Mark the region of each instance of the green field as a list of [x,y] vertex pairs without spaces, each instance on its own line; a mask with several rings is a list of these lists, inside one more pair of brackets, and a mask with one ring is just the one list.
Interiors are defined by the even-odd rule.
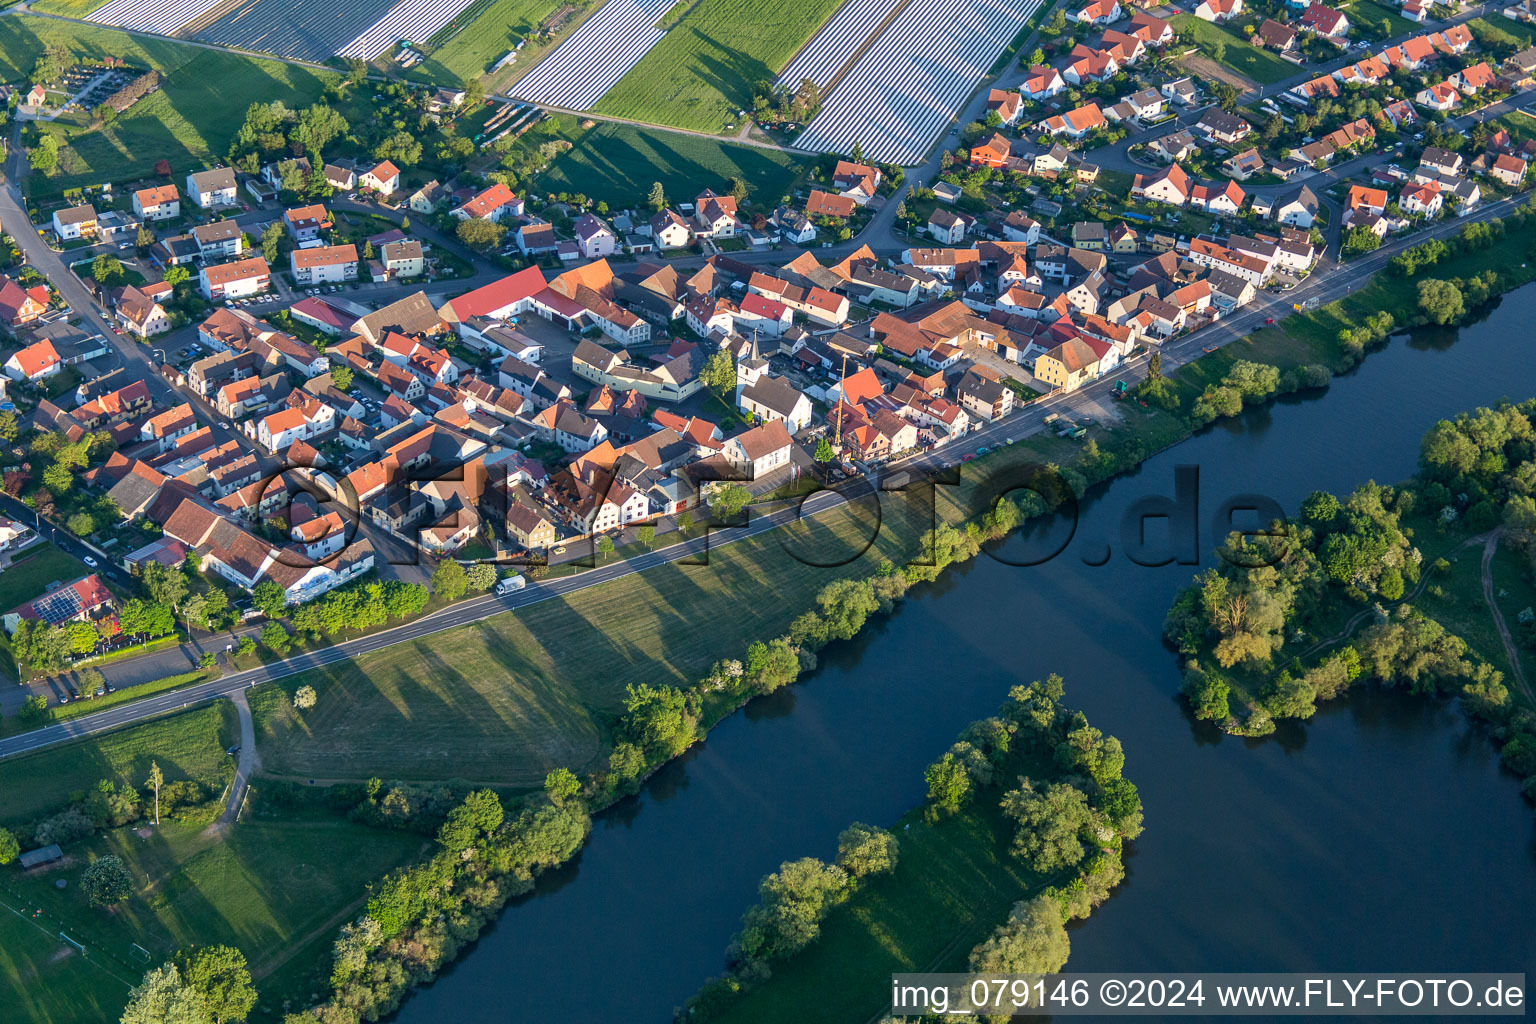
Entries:
[[79,559],[67,554],[50,542],[33,543],[18,561],[0,573],[0,611],[7,611],[43,594],[47,585],[53,582],[69,582],[91,572]]
[[30,912],[19,914],[11,909],[18,901],[8,892],[0,891],[0,1001],[10,1008],[6,1018],[36,1024],[82,1024],[116,1019],[127,997],[131,972],[116,964],[109,966],[85,957],[57,938],[58,927],[49,928],[53,918],[32,918]]
[[[411,780],[469,779],[483,784],[537,785],[551,768],[564,765],[578,772],[595,768],[608,755],[607,716],[617,712],[627,683],[692,685],[717,658],[740,657],[749,641],[779,636],[828,581],[873,572],[882,549],[898,560],[915,531],[907,516],[887,509],[877,545],[846,567],[809,568],[780,549],[781,530],[714,550],[707,566],[670,565],[388,649],[327,671],[256,689],[251,700],[265,773],[316,780],[379,778]],[[299,715],[286,695],[306,681],[320,691],[317,708]],[[854,534],[851,521],[814,526],[814,538]],[[811,542],[818,551],[833,551],[833,546]]]
[[672,201],[689,200],[705,187],[727,192],[731,176],[742,176],[752,188],[756,202],[772,204],[789,190],[802,169],[794,156],[782,151],[719,142],[715,140],[602,122],[576,139],[573,148],[555,159],[535,184],[543,192],[580,192],[615,206],[644,202],[654,181],[660,181]]
[[29,5],[29,9],[40,14],[57,15],[72,18],[82,18],[105,4],[108,0],[35,0]]
[[167,781],[193,779],[218,792],[233,774],[233,763],[225,753],[236,734],[234,710],[228,701],[220,701],[88,739],[48,748],[35,753],[0,761],[0,793],[6,794],[0,805],[0,822],[25,821],[65,805],[74,793],[92,789],[99,780],[108,779],[142,789],[153,759],[159,763]]
[[750,110],[753,84],[772,79],[837,8],[839,0],[787,0],[777,3],[762,3],[757,0],[700,0],[594,107],[599,113],[712,133],[742,123],[737,111]]
[[[444,44],[431,51],[417,70],[433,81],[464,83],[487,72],[492,64],[515,46],[519,40],[527,37],[561,4],[556,0],[494,0],[476,13],[471,9],[472,18]],[[518,66],[528,62],[525,54],[519,54]]]
[[1470,20],[1467,24],[1474,34],[1474,38],[1478,36],[1480,27],[1495,29],[1506,32],[1520,40],[1527,45],[1536,37],[1536,27],[1509,19],[1500,14],[1491,13]]
[[84,59],[117,54],[129,62],[154,67],[166,76],[162,89],[134,106],[108,129],[96,129],[59,122],[47,124],[45,129],[62,137],[60,172],[51,178],[35,174],[28,180],[31,193],[42,198],[57,196],[66,189],[106,181],[129,182],[149,175],[158,159],[170,160],[174,173],[216,162],[226,153],[248,104],[282,99],[292,107],[304,107],[318,98],[331,75],[298,66],[146,37],[138,37],[104,27],[21,15],[8,15],[0,20],[0,78],[18,83],[28,75],[46,43],[64,43]]
[[1220,63],[1237,73],[1260,84],[1271,84],[1303,73],[1304,69],[1288,63],[1271,53],[1248,43],[1244,37],[1224,26],[1204,21],[1190,14],[1179,14],[1169,20],[1177,31],[1187,31],[1192,34],[1198,44],[1209,46],[1219,40],[1225,44],[1225,57]]
[[[125,963],[110,963],[116,974],[135,978],[144,967],[128,957],[132,943],[148,949],[156,962],[190,945],[227,943],[245,951],[257,981],[288,959],[318,931],[330,932],[367,894],[368,883],[419,854],[424,838],[404,831],[377,830],[335,820],[287,824],[246,821],[221,836],[201,826],[167,822],[144,838],[132,829],[118,829],[70,847],[70,865],[30,876],[10,868],[2,877],[7,890],[23,898],[26,907],[43,910],[56,930],[63,930],[103,956],[119,956]],[[123,857],[136,881],[136,894],[109,914],[89,907],[75,882],[88,857],[110,853]],[[56,1008],[48,1021],[84,1023],[115,1019],[127,994],[101,982],[103,998],[115,995],[119,1003],[107,1014],[88,1004]],[[16,1006],[25,996],[23,967],[0,969],[0,1004]],[[60,891],[53,882],[62,876],[72,884]],[[76,984],[90,980],[77,968]]]
[[985,789],[965,811],[930,827],[919,812],[910,812],[892,828],[900,843],[896,871],[873,879],[823,921],[821,935],[805,951],[773,965],[771,977],[712,1020],[727,1024],[835,1024],[876,1019],[891,1003],[887,976],[896,971],[964,971],[967,955],[1006,917],[1011,906],[1046,884],[1008,853],[1014,829],[998,808],[1004,786]]
[[[1346,7],[1341,8],[1349,18],[1352,25],[1363,25],[1369,27],[1369,34],[1376,38],[1392,38],[1420,31],[1420,26],[1387,7],[1372,0],[1356,0]],[[1384,19],[1389,23],[1389,29],[1384,32],[1381,27]]]

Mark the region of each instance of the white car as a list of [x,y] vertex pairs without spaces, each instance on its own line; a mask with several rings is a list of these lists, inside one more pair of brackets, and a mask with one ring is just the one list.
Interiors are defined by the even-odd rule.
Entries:
[[89,568],[97,568],[99,564],[95,558],[89,555],[85,555],[82,560]]

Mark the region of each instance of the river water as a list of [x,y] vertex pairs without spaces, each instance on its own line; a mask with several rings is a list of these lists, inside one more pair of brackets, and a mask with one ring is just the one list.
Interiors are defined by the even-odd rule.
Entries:
[[1165,610],[1196,567],[1143,568],[1120,552],[1120,517],[1141,496],[1172,495],[1175,465],[1200,467],[1202,558],[1213,545],[1209,516],[1229,496],[1257,491],[1291,509],[1317,487],[1343,493],[1367,478],[1391,483],[1414,472],[1420,436],[1435,420],[1481,404],[1536,395],[1529,325],[1536,321],[1536,286],[1511,294],[1479,324],[1396,339],[1320,396],[1285,400],[1210,429],[1090,495],[1068,550],[1044,566],[1019,569],[984,556],[913,592],[896,613],[825,655],[816,673],[722,722],[703,745],[658,773],[643,792],[600,818],[585,851],[508,909],[471,952],[400,1010],[401,1024],[488,1024],[546,1020],[660,1023],[712,973],[761,876],[789,857],[835,855],[835,835],[853,819],[888,824],[923,799],[922,771],[970,720],[990,714],[1011,684],[1058,672],[1066,677],[1067,703],[1122,740],[1145,805],[1146,831],[1127,856],[1128,878],[1106,905],[1073,931],[1072,970],[1536,970],[1536,826],[1514,778],[1501,772],[1490,742],[1449,703],[1382,691],[1360,691],[1264,741],[1244,741],[1193,723],[1178,700],[1179,666],[1159,638]]

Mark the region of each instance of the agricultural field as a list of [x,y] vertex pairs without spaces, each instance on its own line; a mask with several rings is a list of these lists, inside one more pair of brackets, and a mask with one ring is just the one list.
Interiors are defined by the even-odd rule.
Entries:
[[94,10],[104,5],[109,0],[33,0],[28,9],[40,13],[75,18],[84,18]]
[[784,0],[778,3],[762,3],[758,0],[700,0],[592,109],[598,112],[641,121],[713,133],[741,122],[740,111],[750,110],[754,83],[773,80],[838,6],[838,0]]
[[113,0],[93,12],[90,21],[136,31],[170,35],[201,17],[219,4],[222,0]]
[[198,39],[220,45],[239,47],[301,60],[324,61],[366,31],[390,11],[391,0],[245,0],[196,32]]
[[575,139],[573,148],[558,157],[534,183],[539,192],[580,192],[616,207],[645,202],[652,182],[660,180],[667,194],[675,200],[687,200],[707,186],[722,192],[735,175],[745,179],[759,198],[786,195],[802,169],[793,155],[781,151],[726,143],[710,139],[601,122]]
[[823,89],[834,80],[874,31],[900,5],[900,0],[848,0],[816,35],[802,49],[780,75],[779,83],[792,90],[807,78]]
[[569,39],[515,84],[510,93],[515,97],[543,104],[574,109],[589,109],[666,35],[657,25],[675,0],[609,0],[573,33]]
[[848,153],[859,144],[868,158],[903,164],[918,164],[958,108],[1041,5],[1042,0],[913,0],[874,42],[826,99],[820,113],[794,143],[796,148],[814,152]]
[[402,39],[424,44],[447,25],[470,4],[473,0],[405,0],[393,8],[365,31],[335,51],[339,56],[352,59],[371,60],[390,50]]
[[[557,765],[587,772],[603,762],[609,751],[608,723],[630,682],[680,685],[701,678],[717,658],[739,656],[750,641],[780,635],[820,589],[836,579],[871,574],[883,556],[899,563],[915,554],[916,518],[901,509],[887,510],[876,542],[861,556],[838,568],[810,569],[779,547],[797,542],[798,529],[751,538],[711,551],[708,566],[671,564],[360,658],[349,664],[254,689],[251,700],[264,772],[301,779],[352,780],[372,776],[428,781],[464,778],[491,785],[534,787]],[[801,551],[813,547],[822,563],[861,549],[860,524],[837,516],[838,521],[812,524]],[[318,690],[318,705],[299,716],[293,709],[290,693],[307,682]],[[709,619],[709,609],[733,608],[728,620]],[[753,600],[767,586],[776,596],[774,601]]]
[[159,763],[167,781],[194,779],[218,793],[233,774],[233,763],[225,752],[237,734],[233,707],[222,700],[105,734],[97,738],[66,743],[29,754],[0,761],[0,791],[7,795],[0,807],[0,824],[23,822],[65,805],[73,793],[86,791],[103,779],[142,787],[152,760]]
[[530,37],[560,4],[556,0],[494,0],[481,9],[468,8],[460,15],[468,19],[441,44],[427,53],[425,61],[412,71],[420,71],[430,80],[444,84],[465,83],[488,72],[493,64],[522,40]]
[[1225,47],[1223,59],[1219,63],[1242,77],[1259,84],[1271,84],[1296,76],[1302,70],[1262,48],[1253,46],[1242,37],[1223,26],[1201,20],[1189,14],[1179,14],[1168,20],[1177,31],[1190,31],[1199,46],[1213,46],[1219,40]]

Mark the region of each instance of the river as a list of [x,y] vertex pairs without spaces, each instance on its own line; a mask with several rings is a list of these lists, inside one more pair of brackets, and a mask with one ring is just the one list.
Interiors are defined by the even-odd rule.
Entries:
[[[1126,882],[1089,921],[1074,928],[1070,970],[1536,970],[1534,817],[1487,740],[1451,703],[1374,690],[1357,692],[1265,740],[1245,741],[1193,723],[1179,701],[1177,660],[1159,639],[1171,595],[1197,570],[1193,566],[1140,567],[1119,551],[1120,516],[1140,496],[1171,495],[1176,464],[1201,468],[1201,557],[1212,549],[1209,516],[1228,496],[1257,491],[1291,510],[1314,488],[1347,491],[1365,479],[1393,482],[1414,472],[1420,435],[1437,419],[1501,398],[1536,396],[1536,360],[1525,346],[1536,315],[1536,285],[1510,294],[1482,322],[1461,329],[1396,338],[1320,396],[1284,400],[1209,429],[1089,496],[1071,547],[1045,566],[1018,569],[984,556],[913,592],[896,613],[825,654],[816,673],[722,722],[704,744],[657,774],[640,794],[599,818],[587,849],[507,910],[473,950],[400,1010],[400,1024],[482,1024],[542,1020],[660,1023],[708,976],[721,971],[723,950],[762,876],[790,857],[835,855],[835,835],[853,819],[888,824],[923,799],[921,772],[970,720],[990,714],[1011,684],[1061,672],[1069,703],[1122,742],[1145,804],[1146,832],[1128,853]],[[1085,565],[1108,541],[1115,551],[1106,565]]]

